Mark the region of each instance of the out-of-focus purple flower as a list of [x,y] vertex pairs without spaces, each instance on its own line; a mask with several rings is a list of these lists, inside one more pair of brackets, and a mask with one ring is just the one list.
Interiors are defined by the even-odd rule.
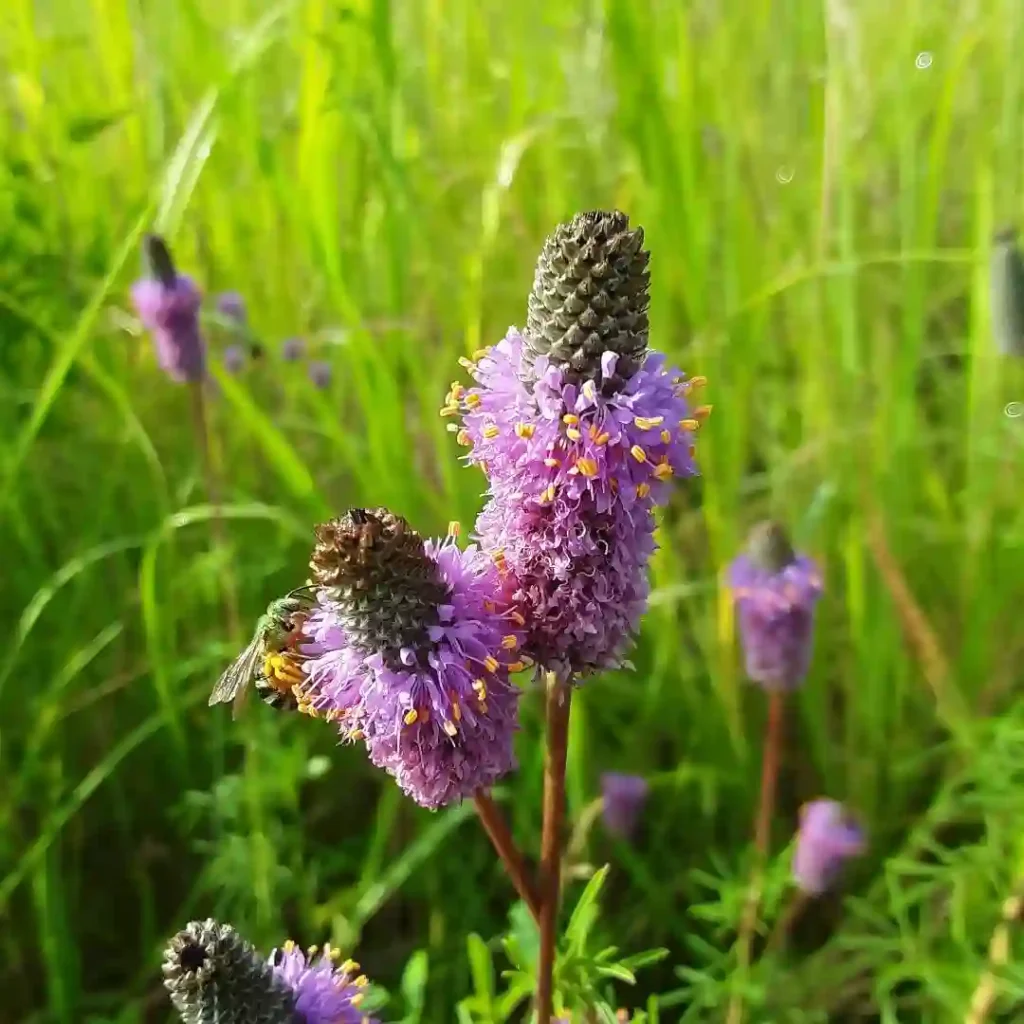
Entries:
[[328,362],[317,360],[313,360],[308,365],[308,372],[309,378],[316,388],[322,390],[326,389],[330,384],[332,376],[332,371],[331,366]]
[[601,777],[601,786],[603,802],[602,814],[605,829],[610,833],[621,838],[628,839],[634,834],[649,793],[649,785],[643,777],[617,773],[604,773]]
[[314,952],[308,957],[290,940],[280,949],[273,951],[269,959],[276,977],[291,989],[295,997],[295,1009],[304,1024],[377,1024],[359,1009],[368,982],[365,976],[359,974],[359,965],[351,960],[336,965],[334,953],[328,946],[318,957]]
[[739,629],[744,650],[747,676],[768,690],[790,690],[800,685],[808,672],[812,649],[815,608],[822,592],[822,583],[816,563],[810,557],[793,552],[783,526],[770,521],[757,525],[751,533],[747,551],[737,557],[731,565],[729,575],[737,610]]
[[566,678],[620,665],[646,605],[648,562],[655,548],[653,509],[668,497],[670,479],[696,475],[693,442],[710,407],[690,407],[691,393],[706,382],[666,367],[663,355],[647,351],[648,258],[641,229],[631,230],[624,214],[597,212],[579,215],[549,236],[538,262],[525,335],[513,328],[500,343],[463,362],[477,382],[471,388],[453,382],[441,414],[463,419],[449,428],[490,480],[489,500],[475,527],[481,543],[506,575],[504,597],[526,620],[525,651],[542,667]]
[[218,294],[216,301],[216,309],[219,314],[226,319],[234,322],[240,326],[245,326],[247,319],[247,312],[244,299],[241,294],[236,291],[228,291]]
[[356,510],[319,527],[311,567],[320,590],[319,605],[304,625],[310,642],[303,647],[307,680],[302,703],[316,714],[338,721],[344,739],[364,741],[371,761],[392,775],[402,790],[424,808],[437,809],[490,786],[516,766],[512,739],[518,727],[518,692],[508,679],[509,673],[525,667],[518,653],[522,641],[515,620],[499,611],[495,602],[498,580],[494,564],[473,545],[461,551],[452,539],[425,544],[404,520],[384,510]]
[[243,345],[234,344],[227,347],[223,352],[222,361],[226,371],[232,374],[236,374],[242,370],[246,363],[248,353]]
[[281,359],[286,362],[297,362],[302,358],[305,352],[305,341],[300,337],[290,337],[283,342],[280,351]]
[[175,382],[192,382],[202,380],[205,374],[205,348],[200,329],[199,312],[202,298],[199,288],[191,278],[176,271],[168,249],[162,238],[151,234],[144,244],[150,274],[135,283],[131,290],[131,299],[143,326],[152,334],[159,366]]
[[809,803],[802,808],[793,863],[793,875],[795,883],[802,891],[811,895],[820,895],[832,885],[845,861],[863,853],[866,843],[863,831],[849,816],[841,804],[833,800],[819,799]]

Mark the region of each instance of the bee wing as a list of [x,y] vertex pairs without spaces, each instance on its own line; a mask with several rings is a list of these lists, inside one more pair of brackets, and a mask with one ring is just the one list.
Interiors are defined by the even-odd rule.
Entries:
[[261,651],[260,637],[256,636],[224,672],[218,680],[209,698],[208,707],[231,701],[252,682],[258,667]]

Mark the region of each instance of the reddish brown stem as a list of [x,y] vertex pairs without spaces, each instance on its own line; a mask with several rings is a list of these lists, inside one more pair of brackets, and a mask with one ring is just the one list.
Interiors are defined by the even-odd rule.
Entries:
[[[783,739],[784,709],[784,692],[775,691],[770,694],[762,764],[760,793],[754,835],[755,858],[746,900],[738,934],[739,970],[741,981],[745,981],[751,959],[751,948],[760,905],[764,866],[769,847],[771,826],[774,810]],[[741,1024],[743,1016],[742,985],[733,992],[728,1009],[727,1024]]]
[[500,858],[513,885],[520,897],[526,904],[535,920],[540,922],[541,900],[534,881],[530,877],[522,854],[517,846],[506,821],[500,810],[487,792],[481,789],[477,791],[474,797],[475,808],[481,823]]
[[540,942],[536,999],[537,1024],[550,1024],[553,1007],[553,981],[556,952],[561,866],[561,836],[565,811],[565,778],[571,698],[571,685],[548,672],[546,702],[546,752],[544,776],[540,874],[541,882]]

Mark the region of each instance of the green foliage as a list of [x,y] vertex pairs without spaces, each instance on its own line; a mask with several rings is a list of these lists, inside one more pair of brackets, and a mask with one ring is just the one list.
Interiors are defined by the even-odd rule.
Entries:
[[[1006,402],[1024,400],[1024,371],[992,351],[986,277],[992,228],[1021,218],[1024,10],[1015,2],[909,4],[753,0],[742,7],[670,0],[260,2],[9,0],[0,19],[4,67],[0,169],[0,945],[4,1018],[47,1024],[160,1021],[157,960],[164,938],[192,916],[225,916],[263,949],[287,938],[339,944],[388,990],[387,1018],[446,1024],[485,960],[466,960],[466,936],[502,933],[510,888],[466,808],[431,816],[410,806],[327,727],[254,707],[237,723],[204,707],[211,686],[244,637],[230,637],[224,605],[234,595],[245,623],[306,576],[312,518],[358,504],[387,504],[427,534],[474,520],[483,486],[436,414],[459,359],[523,321],[535,256],[546,232],[580,208],[619,205],[645,228],[652,255],[652,342],[691,373],[707,374],[714,413],[699,437],[700,480],[681,485],[664,515],[647,619],[629,671],[588,682],[574,705],[567,791],[571,826],[579,826],[606,768],[657,777],[642,833],[630,848],[588,828],[571,868],[613,863],[583,953],[562,947],[565,991],[616,991],[649,1024],[714,1018],[737,983],[732,940],[748,861],[764,703],[740,678],[727,597],[716,581],[754,520],[777,515],[827,570],[814,669],[791,714],[765,935],[787,906],[785,848],[802,801],[828,794],[861,813],[873,843],[839,898],[820,900],[799,919],[786,949],[760,960],[746,981],[758,1014],[774,1023],[859,1013],[902,1022],[962,1019],[1004,899],[1019,872],[1021,581],[1024,577],[1024,420],[1004,416]],[[211,542],[215,522],[185,392],[163,379],[126,303],[142,232],[156,224],[207,291],[238,289],[268,356],[233,379],[222,371],[223,325],[209,325],[215,386],[207,405],[226,542]],[[895,557],[942,643],[947,690],[935,692],[910,646],[865,537],[880,508]],[[505,807],[525,848],[538,847],[539,709],[530,694]],[[595,951],[669,948],[629,986],[594,975]],[[276,357],[278,339],[301,334],[335,372],[326,392]],[[1002,978],[1009,1013],[1024,981],[1012,967]],[[501,993],[498,943],[486,940],[497,1003]],[[534,940],[510,928],[526,975]]]

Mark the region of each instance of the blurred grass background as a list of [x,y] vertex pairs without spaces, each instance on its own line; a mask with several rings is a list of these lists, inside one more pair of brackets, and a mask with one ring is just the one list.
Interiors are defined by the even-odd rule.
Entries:
[[[680,485],[666,514],[636,670],[590,682],[574,706],[567,796],[574,822],[596,796],[601,770],[625,770],[657,779],[643,835],[629,848],[594,831],[580,839],[585,862],[612,862],[603,927],[622,948],[669,947],[672,957],[623,1002],[666,991],[662,1019],[719,1020],[756,796],[763,700],[740,677],[720,571],[757,517],[778,514],[826,570],[814,674],[794,705],[776,848],[788,837],[800,802],[824,794],[847,801],[867,822],[873,847],[848,878],[849,901],[824,900],[798,927],[788,975],[761,984],[764,1020],[958,1020],[977,978],[1000,903],[1016,873],[1024,775],[1024,714],[1015,697],[1024,651],[1023,421],[1004,416],[1006,402],[1024,400],[1024,373],[1000,361],[990,344],[986,253],[993,228],[1019,216],[1024,150],[1024,8],[1013,0],[979,2],[579,0],[543,2],[264,0],[9,0],[0,15],[3,62],[0,265],[0,773],[0,1019],[45,1022],[166,1021],[157,968],[162,941],[191,916],[228,918],[260,945],[335,940],[395,995],[386,1019],[451,1024],[455,1000],[469,989],[465,934],[496,935],[505,925],[510,890],[467,808],[430,815],[408,804],[326,727],[254,706],[239,724],[204,707],[211,684],[242,641],[224,626],[224,587],[235,588],[244,623],[304,576],[313,520],[355,504],[387,504],[431,534],[478,511],[483,478],[464,467],[437,411],[463,356],[523,323],[534,258],[547,231],[580,208],[619,206],[645,228],[653,259],[652,339],[689,373],[706,374],[715,411],[699,440],[702,479]],[[210,509],[185,391],[164,379],[126,304],[141,232],[155,225],[206,290],[239,289],[266,355],[233,379],[218,365],[224,332],[212,329],[214,459],[222,466],[227,543],[210,548]],[[525,701],[520,773],[502,793],[518,837],[536,850],[540,816],[538,705]],[[877,513],[892,557],[942,645],[937,668],[909,645],[868,531]],[[277,354],[284,337],[301,334],[333,373],[325,391]]]

